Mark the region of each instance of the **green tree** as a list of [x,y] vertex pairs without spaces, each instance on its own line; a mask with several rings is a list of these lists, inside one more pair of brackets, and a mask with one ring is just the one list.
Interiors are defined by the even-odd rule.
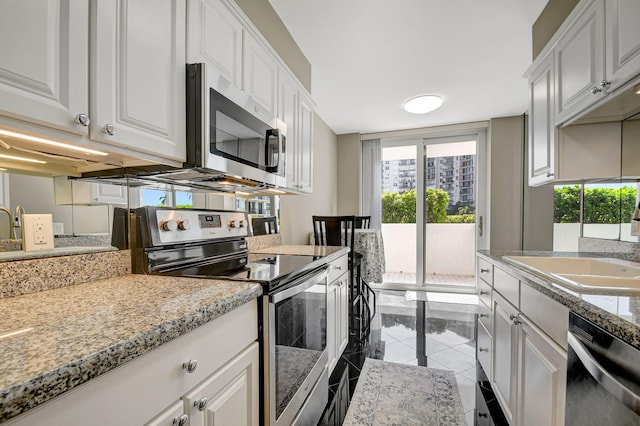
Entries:
[[580,219],[580,185],[575,185],[571,186],[563,186],[554,189],[554,223],[579,223]]
[[[628,222],[633,214],[636,204],[636,188],[632,186],[624,186],[620,188],[584,188],[583,222],[589,224],[615,224]],[[554,223],[580,223],[580,185],[573,185],[554,189]]]
[[[400,194],[393,192],[387,192],[382,195],[382,223],[416,223],[416,190],[410,190]],[[446,209],[449,202],[449,198],[447,193],[440,189],[428,189],[426,192],[427,214],[426,223],[448,223]]]
[[426,208],[427,212],[426,223],[444,223],[448,222],[447,217],[447,212],[446,210],[449,203],[449,196],[443,189],[426,189]]

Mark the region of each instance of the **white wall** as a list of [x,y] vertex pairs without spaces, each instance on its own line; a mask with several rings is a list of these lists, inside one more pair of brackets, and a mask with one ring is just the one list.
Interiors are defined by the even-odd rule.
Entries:
[[343,215],[357,215],[360,213],[361,195],[361,178],[362,173],[361,162],[362,153],[360,135],[358,132],[351,134],[339,135],[337,149],[338,155],[337,159],[338,165],[337,171],[339,184],[337,197],[338,203],[338,214]]
[[308,244],[308,235],[313,230],[311,216],[316,215],[337,215],[338,172],[337,167],[338,162],[337,153],[337,138],[335,134],[322,120],[319,116],[315,115],[314,120],[314,145],[313,194],[309,196],[299,195],[284,195],[280,197],[280,219],[283,244]]

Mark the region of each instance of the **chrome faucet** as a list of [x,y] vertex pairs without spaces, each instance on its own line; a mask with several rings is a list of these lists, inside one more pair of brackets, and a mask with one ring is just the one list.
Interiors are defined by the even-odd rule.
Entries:
[[14,227],[13,216],[10,210],[4,207],[0,207],[0,211],[2,211],[6,213],[8,215],[9,219],[9,239],[13,238],[12,237]]
[[[22,215],[26,214],[24,209],[21,205],[17,205],[15,211],[15,215],[13,219],[14,221],[13,229],[13,233],[14,239],[18,240],[23,238]],[[20,228],[20,234],[18,235],[17,227],[18,228]]]

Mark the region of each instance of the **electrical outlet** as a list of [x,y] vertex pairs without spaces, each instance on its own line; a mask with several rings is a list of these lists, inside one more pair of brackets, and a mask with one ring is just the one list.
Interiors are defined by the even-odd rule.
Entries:
[[36,251],[49,250],[54,248],[53,239],[53,231],[52,214],[24,214],[22,218],[23,234],[24,238],[23,247],[25,251]]

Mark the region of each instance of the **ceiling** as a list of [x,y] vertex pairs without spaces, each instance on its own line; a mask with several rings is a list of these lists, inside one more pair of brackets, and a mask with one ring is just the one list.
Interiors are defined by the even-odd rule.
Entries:
[[[527,110],[527,82],[522,76],[532,60],[531,27],[548,0],[327,0],[321,1],[269,0],[312,66],[312,93],[318,114],[336,134],[380,132],[476,121],[521,114]],[[401,107],[404,101],[421,94],[437,94],[445,100],[443,106],[428,114],[416,115],[405,112]]]

